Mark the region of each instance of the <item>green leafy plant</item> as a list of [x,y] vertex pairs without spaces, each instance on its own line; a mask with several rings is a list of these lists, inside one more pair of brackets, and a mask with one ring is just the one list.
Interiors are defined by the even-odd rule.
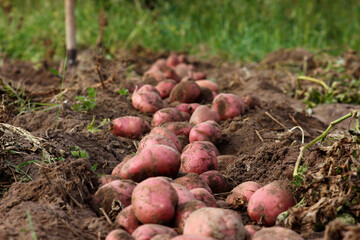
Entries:
[[81,149],[77,146],[71,148],[72,152],[71,150],[71,155],[77,158],[89,158],[89,157],[88,153],[84,150]]
[[98,165],[98,164],[97,163],[93,165],[91,169],[94,173],[97,169]]
[[78,111],[89,111],[96,107],[96,100],[95,98],[97,94],[97,90],[96,92],[95,89],[90,87],[90,88],[87,89],[88,95],[86,96],[75,96],[76,102],[73,106],[73,110]]
[[304,184],[304,179],[305,175],[304,175],[307,170],[307,166],[305,165],[303,165],[299,167],[298,173],[295,177],[294,175],[294,179],[292,180],[292,184],[296,185],[297,186],[302,186],[303,182]]
[[121,88],[116,92],[119,94],[123,96],[127,96],[129,94],[129,90],[126,88]]
[[106,118],[108,119],[103,119],[101,123],[97,126],[95,126],[95,116],[93,116],[92,122],[88,125],[87,126],[87,130],[92,133],[100,132],[102,127],[106,125],[106,124],[110,122],[110,119]]

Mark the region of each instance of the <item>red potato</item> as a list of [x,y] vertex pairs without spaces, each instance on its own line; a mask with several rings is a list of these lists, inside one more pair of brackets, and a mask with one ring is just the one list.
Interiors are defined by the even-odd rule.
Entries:
[[279,181],[275,181],[266,185],[255,192],[251,197],[248,204],[248,213],[251,219],[258,222],[260,221],[266,226],[271,226],[275,224],[277,216],[281,213],[288,210],[291,207],[295,205],[295,201],[288,189],[286,182]]
[[191,189],[190,192],[193,193],[193,194],[197,200],[204,202],[207,207],[217,207],[217,204],[215,199],[210,192],[203,188],[194,188],[196,189]]
[[173,238],[170,234],[159,234],[151,238],[151,240],[169,240]]
[[191,213],[187,219],[185,223],[183,234],[202,235],[200,236],[210,237],[221,240],[247,240],[248,234],[244,227],[241,216],[237,212],[227,209],[206,207],[197,210]]
[[192,189],[199,188],[203,188],[212,193],[212,191],[210,187],[207,184],[198,174],[194,173],[188,173],[187,175],[175,179],[174,181],[179,184],[185,187],[190,190]]
[[173,240],[216,240],[213,238],[197,235],[180,235],[174,238],[171,239]]
[[121,163],[118,164],[113,170],[111,175],[118,177],[120,177],[120,172],[123,165],[133,157],[136,155],[134,154],[128,154],[130,155],[126,155],[122,160]]
[[109,129],[110,133],[116,136],[119,136],[134,139],[138,138],[143,134],[149,131],[150,129],[150,125],[147,121],[135,116],[126,116],[124,117],[116,118],[110,122]]
[[189,121],[192,124],[196,125],[202,122],[204,122],[208,120],[213,120],[217,122],[220,122],[220,118],[218,113],[214,110],[211,109],[204,105],[198,106],[192,115]]
[[183,116],[183,121],[189,121],[191,117],[191,115],[189,113],[185,112],[181,112],[182,118]]
[[145,148],[124,164],[120,171],[120,177],[124,179],[131,179],[138,182],[150,177],[160,176],[175,177],[178,173],[180,165],[180,153],[176,150],[174,148],[163,145],[152,145]]
[[252,240],[304,240],[304,238],[299,235],[299,234],[292,230],[281,227],[270,227],[268,228],[264,228],[256,232],[253,237]]
[[168,122],[179,122],[183,121],[183,118],[180,111],[178,109],[174,108],[164,108],[159,110],[154,114],[153,119],[151,124],[156,127]]
[[214,99],[213,94],[213,90],[212,92],[209,88],[205,87],[200,87],[201,91],[199,97],[198,97],[196,102],[198,102],[202,104],[208,104],[212,103],[213,99]]
[[112,231],[106,236],[105,240],[135,240],[131,235],[124,230],[122,229],[116,229]]
[[154,67],[155,67],[163,72],[167,69],[168,69],[168,66],[166,66],[166,59],[164,58],[159,58],[161,59],[157,59],[150,69]]
[[130,205],[126,207],[117,215],[115,222],[116,224],[124,229],[129,233],[131,234],[136,230],[134,229],[138,228],[141,224],[137,218],[136,217],[133,210],[132,205]]
[[202,104],[196,103],[192,103],[190,104],[186,103],[182,103],[180,104],[179,104],[175,107],[181,112],[185,112],[190,114],[191,115],[196,109],[196,108],[200,106]]
[[162,81],[157,84],[156,87],[156,88],[160,95],[162,99],[169,97],[171,90],[175,87],[176,83],[174,80],[168,79],[163,81]]
[[234,155],[219,155],[218,157],[217,155],[218,166],[218,170],[220,171],[224,171],[228,165],[234,162],[238,157]]
[[183,150],[181,157],[181,162],[180,171],[184,173],[195,173],[200,174],[210,170],[217,170],[218,167],[215,150],[205,141],[197,141],[187,145]]
[[209,80],[197,80],[196,83],[197,84],[201,87],[205,87],[211,90],[212,91],[213,91],[217,92],[219,88],[218,89],[218,85],[214,82]]
[[183,63],[179,63],[175,68],[175,71],[176,73],[179,77],[181,79],[188,76],[190,71],[191,71],[191,70],[187,64]]
[[148,223],[165,224],[170,222],[174,216],[178,201],[178,196],[175,190],[167,179],[163,177],[153,177],[145,180],[138,184],[135,188],[132,195],[132,204],[135,216],[144,224]]
[[115,180],[100,187],[96,192],[93,197],[94,202],[96,207],[96,209],[102,208],[108,213],[111,209],[112,202],[115,200],[120,201],[122,205],[127,206],[131,205],[131,199],[132,193],[137,184],[134,182],[130,180]]
[[175,144],[168,138],[164,136],[156,134],[147,135],[139,142],[138,147],[138,152],[140,152],[145,148],[154,145],[164,145],[172,148],[177,151],[179,151],[178,150]]
[[191,192],[184,186],[175,182],[171,182],[171,184],[175,190],[178,196],[178,205],[180,205],[184,203],[189,201],[196,200],[196,199],[193,193]]
[[174,237],[178,235],[174,229],[161,225],[157,224],[145,224],[140,226],[132,233],[132,235],[135,239],[136,240],[150,240],[155,236],[161,234],[168,234]]
[[190,81],[186,82],[181,82],[176,85],[172,90],[170,94],[169,98],[171,102],[177,101],[181,103],[191,103],[195,102],[200,94],[201,90],[199,86],[194,82],[193,81]]
[[167,79],[171,79],[175,81],[176,83],[180,82],[180,77],[179,77],[174,69],[167,69],[164,73],[164,74]]
[[248,203],[251,197],[257,190],[261,188],[261,185],[255,182],[251,181],[246,181],[248,182],[244,182],[235,187],[231,192],[231,194],[227,196],[226,202],[231,205],[235,205],[238,203],[244,202]]
[[176,135],[182,135],[189,136],[189,134],[192,128],[193,128],[193,124],[192,124],[188,122],[169,122],[162,125],[162,127],[163,127],[170,130]]
[[182,204],[177,207],[175,216],[174,221],[174,226],[177,227],[178,230],[181,234],[183,231],[186,219],[188,218],[191,213],[198,209],[206,207],[206,204],[202,201],[200,201],[195,199],[191,201],[189,201],[187,202]]
[[159,82],[164,81],[166,78],[164,74],[159,68],[155,67],[154,67],[145,72],[143,76],[142,81],[149,84],[155,84]]
[[218,113],[221,120],[224,120],[238,116],[245,113],[245,105],[239,96],[238,96],[234,94],[229,94],[221,93],[215,97],[212,104],[212,108]]
[[117,176],[113,175],[105,175],[101,176],[98,180],[98,181],[100,185],[104,185],[111,182],[115,180],[121,180],[121,178]]
[[147,84],[143,85],[140,89],[139,88],[137,92],[139,93],[146,92],[152,92],[157,94],[160,95],[160,92],[153,86],[149,84]]
[[245,105],[246,104],[250,109],[254,109],[257,105],[259,107],[261,106],[261,102],[258,96],[251,94],[249,95],[248,95],[241,97],[241,98]]
[[250,235],[251,239],[253,239],[254,234],[258,231],[262,229],[260,226],[254,225],[245,225],[245,229],[247,230]]
[[206,79],[206,74],[202,72],[193,72],[191,76],[194,80],[199,81],[197,80],[202,80]]
[[187,59],[185,55],[184,54],[180,54],[178,57],[179,64],[180,63],[186,63],[187,61]]
[[157,94],[153,92],[143,92],[137,93],[139,92],[134,92],[132,96],[132,104],[134,108],[142,112],[154,113],[159,110],[163,108],[167,107],[167,103],[163,101],[159,94]]
[[222,136],[221,129],[219,125],[219,124],[212,120],[207,120],[209,121],[202,122],[194,126],[191,130],[189,134],[189,142],[191,143],[197,141],[209,141],[213,143],[217,143],[221,138]]
[[137,77],[132,77],[128,79],[127,80],[125,83],[125,88],[129,90],[130,93],[132,93],[136,90],[141,88],[141,87],[146,84],[139,78]]
[[169,67],[175,67],[179,64],[178,55],[173,53],[174,54],[170,54],[167,59],[166,61],[166,65]]
[[170,130],[166,128],[162,127],[155,127],[150,131],[149,135],[155,135],[153,134],[160,135],[161,135],[168,138],[169,139],[174,143],[178,151],[181,152],[182,148],[181,143],[178,138],[173,131]]
[[211,189],[213,193],[220,193],[227,192],[231,190],[231,185],[230,183],[225,176],[218,171],[214,170],[213,170],[202,173],[201,175],[200,175],[209,186]]

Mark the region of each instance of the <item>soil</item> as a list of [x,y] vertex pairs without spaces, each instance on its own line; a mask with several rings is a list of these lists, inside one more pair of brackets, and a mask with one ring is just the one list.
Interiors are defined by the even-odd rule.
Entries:
[[[97,215],[92,203],[92,196],[99,187],[98,179],[100,175],[111,174],[112,170],[127,155],[135,152],[138,141],[111,135],[106,125],[100,128],[98,132],[92,133],[86,129],[93,119],[96,127],[104,120],[129,115],[141,117],[151,122],[151,115],[141,113],[132,107],[130,94],[126,97],[116,92],[125,86],[127,78],[135,74],[142,75],[156,59],[164,56],[151,53],[138,53],[124,54],[117,59],[107,60],[88,51],[84,51],[79,56],[77,65],[67,69],[62,87],[62,63],[45,63],[38,65],[31,63],[4,59],[0,71],[0,76],[6,84],[12,84],[14,89],[23,89],[23,97],[33,103],[62,103],[50,110],[51,104],[36,110],[31,104],[16,104],[17,97],[12,95],[2,87],[0,91],[3,100],[0,106],[0,122],[8,124],[0,126],[1,157],[0,170],[0,220],[0,239],[31,239],[34,233],[41,239],[104,239],[106,234],[115,227],[102,215]],[[283,50],[270,54],[262,63],[226,63],[214,60],[200,61],[193,57],[187,57],[198,71],[202,71],[219,84],[220,92],[232,93],[242,96],[255,93],[260,99],[262,105],[248,110],[243,116],[221,122],[223,136],[217,147],[222,155],[235,155],[237,159],[222,170],[235,186],[245,181],[256,181],[263,185],[276,180],[285,180],[291,185],[294,167],[301,146],[302,134],[300,130],[288,131],[295,126],[300,126],[304,132],[305,143],[311,141],[325,130],[330,122],[338,117],[332,110],[342,108],[338,113],[342,116],[358,106],[340,105],[314,108],[314,115],[309,115],[306,111],[306,106],[301,100],[293,98],[288,92],[296,88],[296,71],[305,67],[314,72],[319,65],[309,52],[299,49],[292,53]],[[316,145],[306,151],[302,163],[310,169],[306,179],[337,162],[340,157],[334,157],[333,162],[329,163],[329,150]],[[306,223],[307,228],[299,227],[301,221],[294,219],[306,211],[290,212],[294,222],[282,224],[299,232],[307,239],[323,239],[325,227],[316,229],[315,225],[318,219]],[[86,95],[88,86],[96,89],[96,107],[89,111],[74,111],[75,96]],[[308,181],[299,188],[293,187],[294,195],[298,203],[305,195],[310,199],[307,204],[308,208],[317,204],[320,198],[305,194],[316,187]],[[342,184],[340,180],[333,182],[324,177],[316,186]],[[244,223],[254,224],[246,213],[246,208],[237,208],[243,217]],[[349,140],[343,151],[343,156],[347,156],[353,146]],[[322,214],[324,225],[337,215]],[[85,150],[87,154],[84,159],[74,155],[81,150]],[[323,195],[329,203],[339,195]],[[101,78],[105,81],[105,88],[102,87],[96,66],[100,69]],[[358,205],[354,204],[352,214],[359,213]],[[217,199],[224,199],[227,194],[219,194]],[[346,129],[348,125],[342,124],[339,129]],[[332,148],[330,152],[335,156],[336,149]],[[342,193],[347,189],[337,190]],[[53,73],[55,68],[59,73]]]

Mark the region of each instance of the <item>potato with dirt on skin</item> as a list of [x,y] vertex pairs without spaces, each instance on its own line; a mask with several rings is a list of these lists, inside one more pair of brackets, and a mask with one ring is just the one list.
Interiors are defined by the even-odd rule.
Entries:
[[150,131],[149,135],[160,135],[165,137],[171,140],[175,145],[178,151],[181,152],[182,148],[181,142],[180,142],[178,138],[175,134],[174,132],[169,129],[167,129],[163,127],[155,127]]
[[247,181],[245,182],[244,182],[235,187],[231,192],[231,194],[227,196],[226,202],[231,205],[237,205],[235,204],[242,202],[248,203],[251,197],[257,190],[261,188],[261,185],[255,182],[251,181]]
[[185,112],[190,114],[191,115],[196,109],[196,108],[200,106],[202,104],[196,103],[190,103],[192,104],[186,103],[179,103],[181,104],[177,104],[176,107],[180,112]]
[[135,109],[141,111],[141,112],[154,113],[159,110],[168,106],[168,104],[164,101],[163,100],[160,95],[154,92],[146,91],[148,92],[141,92],[135,91],[132,96],[132,104]]
[[123,179],[130,179],[134,181],[139,182],[147,178],[151,177],[160,176],[173,177],[177,176],[180,166],[180,154],[178,151],[171,147],[163,145],[152,145],[143,149],[132,158],[123,165],[120,171],[120,177]]
[[220,127],[218,123],[212,120],[207,120],[209,121],[202,122],[194,126],[191,130],[189,134],[189,142],[191,143],[197,141],[208,141],[214,143],[215,143],[219,142],[222,136],[221,128]]
[[135,231],[135,229],[141,225],[141,224],[137,218],[136,217],[133,211],[132,205],[130,205],[121,210],[121,211],[117,216],[115,222],[115,224],[123,228],[128,232],[131,234]]
[[261,102],[258,96],[257,96],[253,94],[249,94],[251,95],[246,95],[241,97],[241,98],[245,105],[247,105],[250,109],[254,109],[255,107],[259,107],[261,106]]
[[175,144],[168,138],[158,134],[151,134],[147,135],[139,142],[137,151],[140,152],[145,148],[152,145],[164,145],[172,148],[178,151],[178,150]]
[[154,113],[154,115],[151,124],[154,127],[159,126],[165,123],[170,122],[179,122],[183,121],[183,118],[180,111],[178,109],[174,108],[163,108]]
[[250,235],[251,239],[253,239],[254,234],[260,230],[262,229],[262,227],[255,225],[246,225],[244,226],[246,230],[247,230]]
[[121,180],[121,178],[117,176],[113,175],[105,175],[101,176],[98,180],[98,181],[100,185],[104,185],[113,181],[117,180]]
[[264,228],[256,232],[253,236],[252,240],[304,240],[304,238],[293,230],[275,226],[275,227]]
[[131,204],[131,199],[132,193],[137,184],[134,182],[130,180],[126,180],[122,179],[124,180],[116,180],[106,184],[100,187],[96,192],[93,197],[95,205],[97,209],[102,208],[106,211],[104,212],[109,212],[111,209],[112,202],[115,200],[119,201],[125,207]]
[[132,234],[132,235],[135,239],[136,240],[150,240],[155,236],[161,234],[168,234],[174,237],[178,235],[176,232],[176,231],[169,227],[158,224],[146,224],[139,226]]
[[186,175],[175,179],[174,181],[179,184],[185,187],[189,190],[196,188],[203,188],[212,193],[212,191],[210,187],[208,185],[198,174],[194,173],[188,173]]
[[289,185],[284,181],[276,181],[270,183],[259,189],[251,196],[248,205],[248,213],[251,219],[255,221],[260,222],[261,221],[263,225],[267,226],[271,226],[275,224],[277,216],[281,213],[288,210],[291,207],[295,205],[295,201],[293,197],[289,191]]
[[111,175],[116,177],[121,178],[120,176],[120,172],[123,165],[133,157],[136,155],[134,154],[129,154],[128,156],[127,154],[117,166],[116,165],[111,174]]
[[175,81],[171,79],[168,79],[160,82],[156,85],[156,89],[157,89],[162,99],[169,97],[171,90],[175,87],[176,83]]
[[134,213],[138,220],[144,224],[150,223],[161,224],[166,224],[170,222],[174,216],[178,201],[178,196],[175,190],[167,179],[163,177],[152,177],[143,181],[136,186],[133,192],[132,197],[132,204]]
[[114,229],[116,230],[112,230],[106,237],[105,240],[135,240],[129,233],[122,229]]
[[225,120],[227,119],[236,117],[245,113],[245,105],[244,103],[238,95],[232,94],[221,93],[214,98],[212,105],[212,109],[213,109],[218,113],[221,120]]
[[211,90],[212,91],[216,91],[214,92],[218,91],[218,85],[212,81],[208,80],[207,80],[203,79],[205,80],[200,80],[196,81],[196,85],[197,84],[201,87],[205,87]]
[[150,124],[145,120],[141,118],[133,116],[123,116],[125,117],[120,117],[115,119],[110,122],[109,129],[110,133],[116,136],[126,137],[127,138],[134,139],[138,138],[145,133],[149,131],[150,131]]
[[170,240],[174,238],[169,234],[158,234],[151,238],[151,240]]
[[142,81],[148,84],[155,84],[162,81],[166,79],[166,77],[164,73],[158,68],[156,67],[152,67],[154,68],[151,68],[143,74]]
[[218,167],[217,162],[216,153],[214,149],[211,145],[207,144],[207,141],[197,141],[187,145],[183,150],[181,154],[181,162],[180,171],[183,173],[195,173],[200,174],[210,170],[217,170]]
[[171,182],[171,184],[175,190],[178,196],[178,205],[182,204],[189,201],[196,200],[196,199],[193,193],[184,186],[175,182]]
[[177,227],[178,230],[181,234],[183,231],[186,219],[188,218],[191,213],[198,209],[206,207],[206,204],[202,201],[200,201],[195,199],[179,205],[177,207],[174,219],[174,226]]
[[214,170],[211,170],[200,174],[200,177],[204,179],[204,181],[208,184],[211,189],[213,193],[221,193],[230,191],[232,186],[226,177],[218,171]]
[[245,229],[242,220],[241,216],[236,212],[228,209],[215,208],[209,207],[205,207],[192,212],[185,222],[183,234],[202,235],[200,236],[210,237],[221,240],[248,240],[249,233]]
[[187,82],[181,82],[176,85],[172,90],[169,97],[171,102],[177,101],[183,103],[191,103],[195,102],[200,94],[201,90],[199,86],[194,82],[193,81],[189,81]]
[[173,240],[216,240],[213,238],[197,235],[192,235],[186,234],[188,235],[180,235],[174,238],[171,239]]
[[210,192],[203,188],[194,188],[196,189],[191,189],[190,192],[193,193],[193,194],[197,200],[204,202],[207,207],[217,207],[217,205],[216,200]]
[[196,125],[202,122],[209,121],[207,120],[212,120],[216,122],[220,122],[220,118],[218,113],[214,110],[204,105],[200,105],[202,106],[197,107],[193,114],[192,115],[189,121],[192,124]]
[[189,136],[189,134],[194,125],[188,122],[168,122],[162,125],[162,127],[163,127],[170,130],[176,135],[178,136],[179,135]]
[[139,93],[146,92],[152,92],[156,94],[160,95],[160,92],[153,86],[149,84],[146,84],[144,85],[136,91]]

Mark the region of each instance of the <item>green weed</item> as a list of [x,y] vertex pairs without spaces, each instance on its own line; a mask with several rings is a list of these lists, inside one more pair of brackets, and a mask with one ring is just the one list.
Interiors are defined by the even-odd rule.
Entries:
[[87,89],[88,95],[86,96],[75,96],[76,102],[73,106],[73,110],[78,111],[89,111],[96,107],[96,100],[95,98],[97,93],[94,88],[91,88],[91,87]]
[[304,175],[307,170],[307,166],[305,165],[303,165],[299,167],[298,173],[295,177],[294,175],[294,179],[292,180],[292,184],[294,184],[296,186],[302,186],[304,182],[304,179],[305,175]]
[[128,96],[129,92],[130,91],[126,88],[121,88],[116,92],[119,94],[123,96]]
[[85,151],[87,150],[83,150],[81,149],[77,146],[73,147],[71,147],[71,155],[77,158],[89,158],[89,156],[87,152]]
[[93,116],[92,122],[88,125],[87,126],[87,130],[92,133],[100,132],[102,127],[106,125],[106,124],[110,122],[110,119],[103,119],[101,123],[97,126],[95,126],[95,116]]

